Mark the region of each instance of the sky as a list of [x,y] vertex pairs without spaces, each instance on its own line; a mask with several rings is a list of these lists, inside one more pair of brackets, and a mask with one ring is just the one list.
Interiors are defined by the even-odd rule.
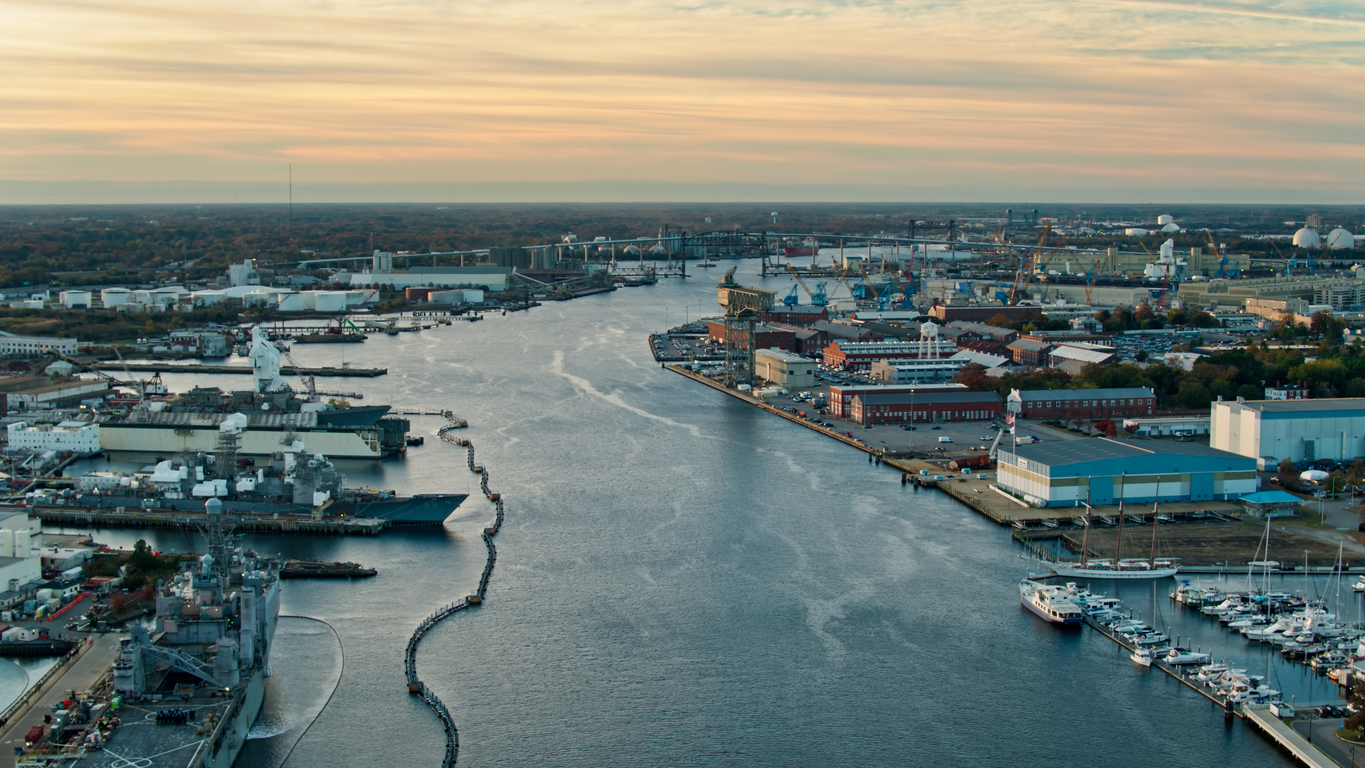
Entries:
[[956,2],[945,0],[195,0],[0,0],[0,203],[277,202],[293,202],[716,201],[929,201],[1351,203],[1365,202],[1365,3],[1303,0],[1000,0]]

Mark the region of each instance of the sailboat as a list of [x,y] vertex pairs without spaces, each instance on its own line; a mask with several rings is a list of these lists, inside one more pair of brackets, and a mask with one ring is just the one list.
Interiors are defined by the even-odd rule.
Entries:
[[1090,528],[1089,504],[1085,518],[1085,530],[1080,563],[1052,562],[1046,564],[1060,576],[1079,578],[1121,580],[1155,579],[1172,577],[1178,573],[1180,567],[1174,560],[1156,558],[1157,531],[1159,524],[1159,489],[1160,483],[1158,478],[1153,509],[1153,525],[1151,549],[1148,559],[1121,559],[1122,531],[1124,517],[1123,480],[1125,473],[1120,482],[1118,519],[1119,523],[1114,560],[1089,560],[1088,536]]

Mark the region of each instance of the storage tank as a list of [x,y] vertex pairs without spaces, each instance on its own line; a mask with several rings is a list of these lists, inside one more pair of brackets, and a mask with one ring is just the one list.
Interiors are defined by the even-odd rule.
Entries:
[[215,306],[220,305],[225,301],[227,297],[223,291],[204,290],[202,291],[196,291],[191,294],[194,304],[200,306]]
[[72,290],[60,292],[59,296],[61,303],[64,307],[69,309],[78,307],[89,308],[93,300],[93,294],[89,291]]
[[102,303],[105,308],[114,308],[121,304],[131,301],[133,292],[126,288],[116,287],[103,289],[101,292],[101,299]]
[[1158,216],[1157,220],[1157,224],[1161,226],[1169,225],[1174,223],[1174,219],[1172,215],[1166,214]]
[[1293,246],[1305,249],[1315,249],[1321,247],[1321,240],[1318,231],[1305,227],[1295,232],[1293,236]]
[[243,307],[262,307],[269,306],[275,303],[275,291],[267,290],[249,291],[242,295]]
[[334,291],[318,291],[312,292],[313,304],[313,310],[320,312],[341,312],[346,310],[346,292]]
[[1343,228],[1336,228],[1329,233],[1327,237],[1327,247],[1333,250],[1351,249],[1355,247],[1355,237],[1351,232]]
[[282,292],[277,295],[278,309],[283,312],[295,312],[306,311],[308,308],[302,295],[297,292]]
[[431,298],[436,289],[429,287],[409,287],[405,289],[405,299],[410,302],[428,302],[432,300]]

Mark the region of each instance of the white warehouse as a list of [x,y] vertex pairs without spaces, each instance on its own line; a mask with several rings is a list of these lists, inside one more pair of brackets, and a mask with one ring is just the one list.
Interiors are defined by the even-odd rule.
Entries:
[[1212,402],[1210,446],[1255,459],[1262,470],[1274,469],[1285,457],[1295,462],[1322,459],[1348,461],[1365,455],[1365,398],[1242,401]]

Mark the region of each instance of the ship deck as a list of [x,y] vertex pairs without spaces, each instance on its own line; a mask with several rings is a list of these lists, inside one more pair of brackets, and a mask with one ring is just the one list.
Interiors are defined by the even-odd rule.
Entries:
[[[211,713],[216,720],[225,713],[233,700],[223,698],[193,698],[188,701],[168,701],[157,704],[125,704],[118,713],[120,722],[103,749],[90,750],[74,764],[82,768],[126,768],[132,764],[142,768],[185,768],[202,765],[213,730],[204,718]],[[196,720],[183,724],[158,724],[155,719],[158,709],[195,709]]]

